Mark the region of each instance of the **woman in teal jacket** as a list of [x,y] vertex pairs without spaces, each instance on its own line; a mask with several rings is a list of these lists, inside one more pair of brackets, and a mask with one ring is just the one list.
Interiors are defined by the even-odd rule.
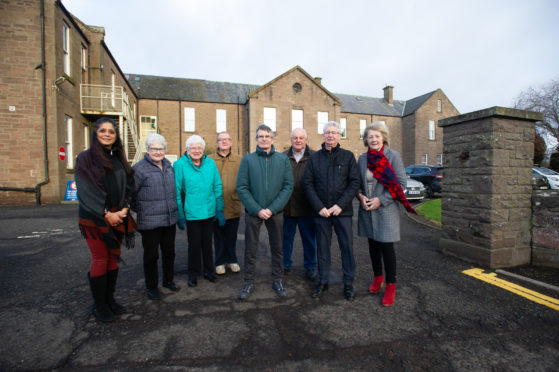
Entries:
[[212,245],[213,221],[217,219],[220,227],[226,222],[223,213],[224,203],[222,195],[222,185],[218,170],[213,160],[204,154],[205,142],[201,136],[193,135],[186,140],[186,153],[174,163],[175,180],[179,217],[177,225],[183,231],[186,223],[188,242],[188,284],[191,288],[197,285],[197,277],[201,275],[214,284],[218,279],[214,274],[215,270]]

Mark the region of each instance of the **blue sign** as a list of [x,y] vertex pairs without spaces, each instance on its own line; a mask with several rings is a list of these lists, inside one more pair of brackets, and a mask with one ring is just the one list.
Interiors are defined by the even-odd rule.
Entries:
[[71,181],[67,181],[67,186],[65,194],[64,201],[77,201],[77,189],[76,182],[73,180],[69,180]]

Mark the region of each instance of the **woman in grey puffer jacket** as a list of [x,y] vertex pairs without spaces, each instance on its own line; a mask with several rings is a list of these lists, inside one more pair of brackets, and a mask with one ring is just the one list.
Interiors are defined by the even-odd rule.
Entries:
[[146,147],[147,153],[143,159],[133,166],[136,185],[136,193],[131,207],[137,212],[137,230],[141,233],[144,250],[143,263],[148,298],[155,300],[162,299],[158,288],[158,267],[159,247],[161,247],[162,257],[163,286],[175,292],[181,289],[174,282],[175,238],[178,213],[174,173],[172,165],[165,155],[167,144],[164,137],[158,134],[149,134],[146,140]]

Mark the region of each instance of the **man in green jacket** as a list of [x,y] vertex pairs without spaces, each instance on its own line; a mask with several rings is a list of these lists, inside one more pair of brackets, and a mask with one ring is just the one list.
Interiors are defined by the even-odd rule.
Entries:
[[282,283],[283,271],[282,267],[283,263],[282,237],[283,209],[290,197],[293,187],[293,177],[290,163],[287,156],[275,151],[273,144],[273,130],[264,124],[260,124],[256,131],[256,151],[243,157],[238,171],[236,187],[238,195],[245,208],[245,244],[244,285],[239,294],[239,300],[248,298],[254,287],[256,253],[259,241],[260,228],[263,222],[267,228],[272,259],[272,273],[273,281],[272,288],[280,298],[288,295]]

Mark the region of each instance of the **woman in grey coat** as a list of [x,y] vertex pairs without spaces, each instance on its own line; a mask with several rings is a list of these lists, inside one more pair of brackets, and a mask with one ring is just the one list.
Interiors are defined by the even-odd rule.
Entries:
[[161,297],[158,287],[158,266],[159,248],[161,248],[162,258],[163,286],[172,291],[178,291],[179,287],[174,281],[175,237],[178,212],[173,165],[165,157],[167,144],[164,137],[158,134],[149,134],[146,139],[146,147],[147,153],[144,158],[133,167],[136,186],[136,192],[133,202],[132,208],[137,211],[137,230],[141,232],[144,251],[143,259],[145,280],[148,298],[158,301]]
[[357,196],[360,201],[360,206],[358,216],[358,235],[368,237],[369,249],[375,279],[369,288],[369,293],[377,293],[384,281],[383,270],[383,262],[386,275],[386,288],[382,302],[383,306],[390,306],[394,303],[395,295],[396,271],[396,258],[394,250],[394,242],[400,241],[400,203],[411,213],[415,213],[405,196],[403,190],[406,184],[406,173],[399,153],[388,147],[388,129],[384,122],[375,122],[365,129],[363,136],[363,143],[368,147],[368,151],[360,155],[358,162],[358,169],[361,177],[360,190]]

